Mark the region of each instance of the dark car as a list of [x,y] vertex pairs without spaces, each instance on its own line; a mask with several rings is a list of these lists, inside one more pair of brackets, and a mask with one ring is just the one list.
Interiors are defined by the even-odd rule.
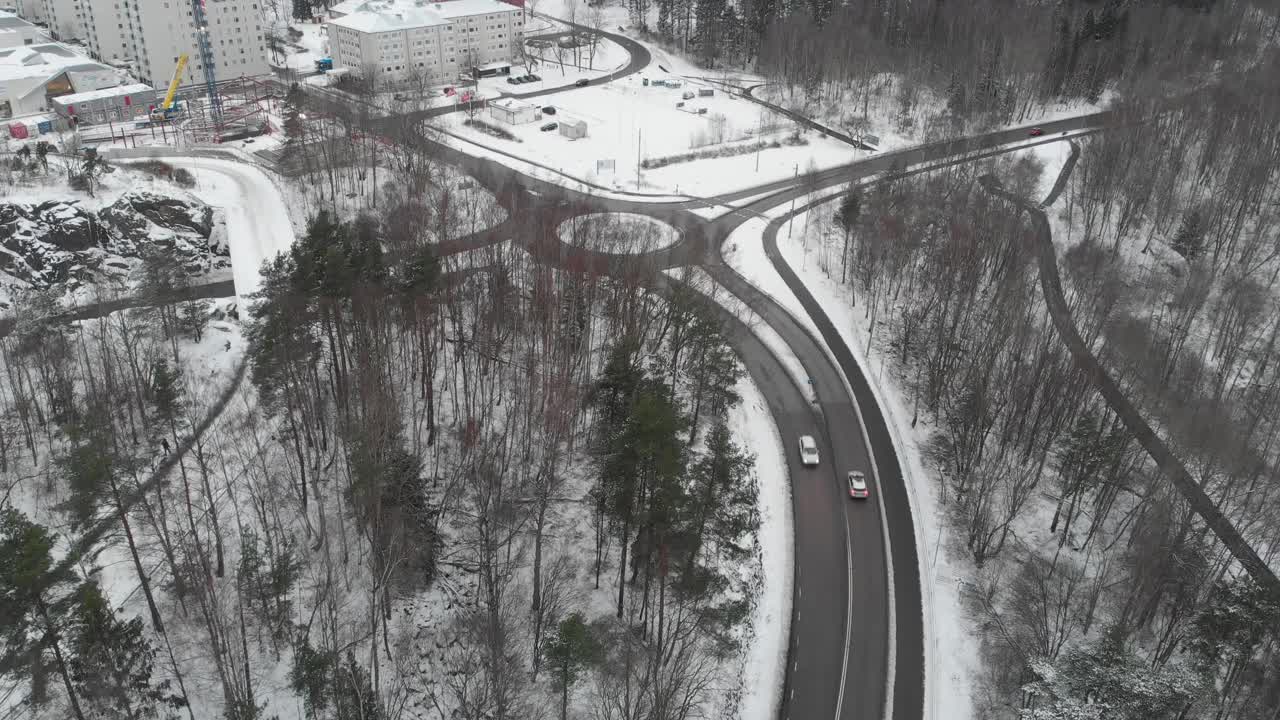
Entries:
[[554,122],[550,122],[541,126],[540,130],[544,132],[552,131],[557,129],[558,124]]
[[541,77],[536,74],[530,74],[526,76],[527,82],[533,82],[540,81]]
[[554,106],[547,106],[542,109],[543,113],[547,115],[555,115],[557,111]]
[[519,78],[517,77],[509,77],[505,80],[510,84],[518,84],[519,82]]
[[1029,136],[1034,137],[1038,137],[1043,135],[1044,131],[1040,128],[1034,128],[1029,131]]
[[583,78],[579,78],[575,83],[575,87],[586,87],[589,83],[589,79]]

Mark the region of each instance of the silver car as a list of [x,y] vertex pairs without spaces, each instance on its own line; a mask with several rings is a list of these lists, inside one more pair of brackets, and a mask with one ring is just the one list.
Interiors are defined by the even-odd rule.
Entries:
[[802,464],[806,466],[817,466],[819,463],[819,453],[815,439],[809,435],[804,435],[799,437],[799,445]]

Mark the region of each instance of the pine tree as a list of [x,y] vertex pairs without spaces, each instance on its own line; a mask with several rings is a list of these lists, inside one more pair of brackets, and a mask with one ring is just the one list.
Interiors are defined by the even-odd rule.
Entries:
[[1182,665],[1172,664],[1156,667],[1140,658],[1127,646],[1123,629],[1113,626],[1106,629],[1097,643],[1090,647],[1072,650],[1053,663],[1042,660],[1032,662],[1031,669],[1040,679],[1024,687],[1024,691],[1037,702],[1020,713],[1023,720],[1173,720],[1180,717],[1203,690],[1203,679]]
[[566,720],[569,692],[578,679],[582,670],[598,661],[601,654],[601,647],[590,627],[585,624],[580,613],[574,613],[560,622],[554,633],[546,642],[544,646],[545,659],[554,671],[557,685],[561,694],[561,720]]
[[74,716],[77,720],[85,720],[63,648],[61,636],[67,624],[65,599],[76,578],[68,571],[55,568],[51,555],[54,539],[47,529],[30,521],[25,515],[11,508],[0,513],[0,637],[4,638],[4,654],[0,658],[0,678],[26,667],[34,680],[48,671],[46,652],[52,651],[54,666],[62,681]]
[[185,707],[185,701],[179,696],[169,694],[169,680],[152,685],[151,680],[155,651],[144,636],[142,620],[138,618],[125,620],[112,610],[95,582],[82,583],[78,589],[71,619],[72,630],[69,634],[70,665],[73,679],[88,709],[95,717],[134,720],[165,715],[165,711]]
[[1203,250],[1205,238],[1207,233],[1207,225],[1203,213],[1198,209],[1192,209],[1184,215],[1171,243],[1172,249],[1181,255],[1189,262],[1196,260]]
[[720,554],[739,561],[750,551],[738,544],[745,535],[755,532],[759,525],[756,486],[751,477],[754,458],[733,442],[731,432],[723,419],[718,419],[707,436],[705,451],[692,468],[692,501],[689,508],[688,545],[685,574],[686,582],[692,582],[695,577],[694,568],[708,539]]

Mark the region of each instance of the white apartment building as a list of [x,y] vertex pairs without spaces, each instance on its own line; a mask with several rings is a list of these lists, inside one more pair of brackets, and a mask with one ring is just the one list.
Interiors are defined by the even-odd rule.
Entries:
[[[127,68],[141,81],[159,88],[169,84],[179,56],[185,53],[190,57],[181,84],[203,84],[206,80],[205,65],[210,64],[215,80],[269,74],[261,0],[43,0],[41,14],[56,37],[66,40],[78,39],[84,42],[94,56],[106,63]],[[196,21],[198,6],[203,8],[209,49],[208,58],[202,53]]]
[[348,68],[354,73],[379,82],[394,84],[412,78],[425,78],[429,81],[447,82],[476,66],[513,59],[523,31],[524,18],[522,9],[497,0],[445,0],[441,2],[422,0],[349,0],[331,8],[331,19],[327,23],[330,53],[336,67]]

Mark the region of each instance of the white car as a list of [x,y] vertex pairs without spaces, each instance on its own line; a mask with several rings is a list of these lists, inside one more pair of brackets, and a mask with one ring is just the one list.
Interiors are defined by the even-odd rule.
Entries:
[[860,471],[855,470],[848,472],[847,477],[849,494],[852,499],[866,499],[870,496],[864,473]]
[[819,464],[819,455],[817,445],[815,440],[812,436],[804,435],[799,438],[799,445],[802,464],[806,466],[815,466]]

